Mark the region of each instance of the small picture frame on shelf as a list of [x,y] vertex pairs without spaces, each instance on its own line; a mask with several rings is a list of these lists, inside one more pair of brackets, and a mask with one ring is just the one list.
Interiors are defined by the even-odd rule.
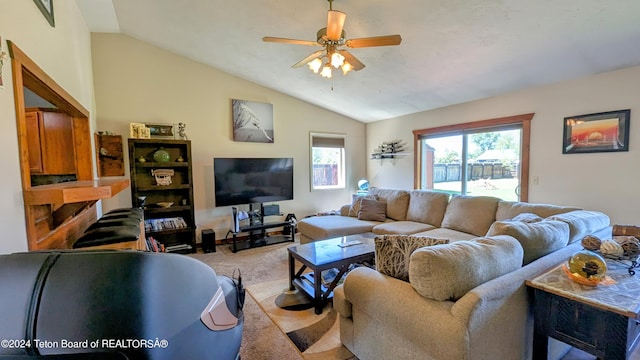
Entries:
[[150,137],[150,130],[145,124],[141,123],[130,123],[129,128],[129,138],[138,139],[149,139]]
[[150,138],[161,139],[175,139],[177,133],[175,124],[151,123],[145,123],[145,126],[149,129],[150,133]]

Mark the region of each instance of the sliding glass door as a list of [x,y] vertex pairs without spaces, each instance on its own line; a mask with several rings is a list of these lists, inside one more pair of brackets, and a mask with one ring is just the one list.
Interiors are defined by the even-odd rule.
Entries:
[[496,197],[510,201],[520,201],[520,170],[522,127],[518,125],[493,127],[488,129],[465,129],[454,132],[426,134],[419,137],[420,159],[420,188],[441,191],[450,193],[477,196],[483,195]]

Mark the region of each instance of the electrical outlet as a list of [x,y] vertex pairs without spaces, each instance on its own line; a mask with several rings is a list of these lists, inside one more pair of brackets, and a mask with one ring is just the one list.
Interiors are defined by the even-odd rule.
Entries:
[[533,184],[535,185],[539,185],[539,176],[534,176],[533,179]]

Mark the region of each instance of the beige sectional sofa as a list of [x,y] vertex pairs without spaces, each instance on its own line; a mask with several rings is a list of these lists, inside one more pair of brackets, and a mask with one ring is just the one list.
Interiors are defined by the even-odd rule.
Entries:
[[[604,213],[563,206],[502,201],[491,197],[448,196],[442,193],[416,190],[410,191],[373,188],[368,194],[378,202],[367,201],[367,205],[384,203],[385,217],[373,221],[357,203],[343,206],[340,215],[309,217],[298,222],[302,243],[363,232],[373,232],[377,234],[411,234],[415,237],[447,239],[449,243],[420,248],[412,253],[408,259],[409,281],[404,281],[367,267],[358,268],[349,273],[343,284],[334,291],[334,306],[340,314],[341,339],[344,345],[360,359],[530,359],[533,327],[528,293],[523,282],[568,259],[571,254],[582,248],[579,240],[589,233],[604,237],[611,236],[610,219]],[[550,354],[559,358],[567,349],[566,345],[550,340]]]

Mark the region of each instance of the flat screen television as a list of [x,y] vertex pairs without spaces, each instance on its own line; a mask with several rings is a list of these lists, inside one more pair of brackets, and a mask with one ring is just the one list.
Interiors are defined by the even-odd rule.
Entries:
[[215,203],[217,207],[235,205],[280,201],[293,199],[293,158],[214,158]]

